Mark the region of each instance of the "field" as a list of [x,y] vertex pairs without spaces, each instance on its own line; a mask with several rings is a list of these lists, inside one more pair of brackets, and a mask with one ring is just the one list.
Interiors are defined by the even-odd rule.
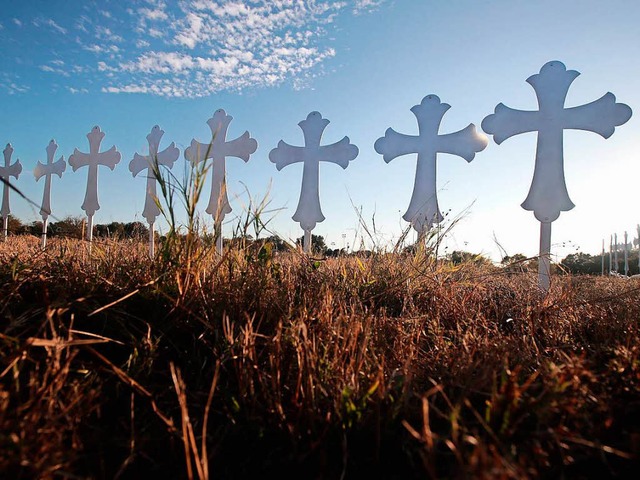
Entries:
[[430,249],[311,260],[296,250],[276,254],[267,246],[237,244],[220,259],[203,241],[188,235],[164,246],[154,262],[148,261],[145,244],[124,240],[95,242],[91,252],[80,240],[52,239],[45,253],[34,236],[10,237],[0,248],[0,477],[13,479],[48,478],[264,478],[328,479],[371,478],[640,478],[640,279],[556,274],[548,296],[538,291],[536,273],[471,261],[457,265],[435,258]]

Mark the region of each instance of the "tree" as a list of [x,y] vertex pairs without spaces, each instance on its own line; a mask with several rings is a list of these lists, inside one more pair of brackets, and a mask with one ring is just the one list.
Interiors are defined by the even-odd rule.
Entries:
[[[527,271],[532,272],[538,270],[538,257],[533,257],[531,258],[521,253],[517,253],[511,256],[507,255],[502,258],[501,262],[506,272],[523,272]],[[552,266],[552,271],[556,267]]]
[[286,251],[289,247],[287,243],[283,239],[276,235],[272,235],[264,239],[266,243],[271,243],[273,251],[282,252]]
[[97,237],[107,237],[117,239],[132,239],[145,240],[148,238],[149,232],[148,227],[140,222],[136,221],[134,222],[125,223],[119,222],[112,222],[108,224],[100,224],[95,226],[95,232]]
[[26,226],[17,218],[12,215],[8,215],[8,232],[17,235],[26,233]]
[[57,222],[49,224],[48,235],[52,237],[57,236],[76,238],[82,239],[84,236],[84,230],[85,222],[84,218],[79,217],[68,216]]
[[463,263],[473,263],[477,265],[487,265],[492,264],[490,260],[480,254],[474,254],[470,252],[462,251],[453,251],[449,256],[449,260],[455,265]]
[[574,254],[570,254],[561,262],[561,266],[568,271],[575,274],[600,274],[602,270],[601,260],[602,256],[594,256],[586,253],[578,252]]
[[[312,234],[312,252],[318,254],[324,255],[327,251],[327,247],[325,243],[324,237],[320,235],[316,235]],[[304,241],[304,235],[296,240],[296,244],[302,246]]]

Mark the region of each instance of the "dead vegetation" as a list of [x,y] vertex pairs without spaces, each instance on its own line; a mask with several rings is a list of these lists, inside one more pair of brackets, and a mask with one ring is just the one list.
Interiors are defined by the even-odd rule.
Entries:
[[185,478],[251,478],[273,474],[286,478],[607,478],[640,475],[640,283],[637,279],[556,276],[548,296],[538,292],[536,275],[472,262],[457,265],[435,260],[431,251],[310,260],[296,251],[277,254],[268,249],[235,247],[219,259],[199,238],[185,236],[164,247],[155,262],[149,262],[145,245],[122,241],[97,242],[89,255],[85,244],[75,240],[53,239],[46,252],[40,251],[36,237],[11,238],[0,246],[0,467],[3,478]]

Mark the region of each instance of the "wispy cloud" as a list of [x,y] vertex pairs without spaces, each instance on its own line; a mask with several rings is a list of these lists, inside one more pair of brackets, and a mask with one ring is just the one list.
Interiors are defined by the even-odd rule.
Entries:
[[49,26],[59,33],[63,34],[63,35],[67,33],[67,30],[59,25],[52,19],[47,19],[46,21],[45,19],[45,24]]
[[26,93],[30,90],[29,86],[22,84],[21,79],[17,75],[8,73],[3,71],[0,75],[0,90],[2,90],[9,95],[13,95],[22,93]]
[[160,20],[167,20],[168,16],[164,9],[165,8],[145,8],[138,9],[138,13],[144,18],[151,21]]
[[147,48],[162,35],[165,42],[141,53],[135,58],[110,66],[123,74],[121,83],[106,86],[104,91],[116,93],[131,92],[173,96],[205,96],[224,90],[234,91],[278,85],[289,80],[297,89],[306,84],[304,80],[316,74],[323,63],[336,55],[336,50],[326,43],[326,27],[333,22],[336,15],[348,10],[347,6],[356,7],[353,3],[329,1],[277,0],[256,0],[252,2],[200,0],[186,0],[180,3],[180,11],[170,16],[163,1],[149,2],[149,6],[136,10],[139,16],[138,31],[141,36],[136,42],[137,48]]
[[80,30],[85,33],[89,33],[89,29],[87,27],[91,25],[91,21],[86,15],[82,15],[75,21],[75,25],[76,29]]
[[367,13],[376,9],[381,6],[384,2],[384,0],[356,0],[354,5],[353,10],[356,15]]
[[[63,57],[68,66],[41,59],[39,68],[46,73],[73,74],[74,85],[65,88],[79,90],[78,81],[87,80],[105,93],[133,93],[181,97],[204,97],[223,91],[243,91],[275,86],[287,83],[297,90],[312,85],[315,78],[324,74],[330,60],[338,55],[329,32],[338,15],[362,14],[376,8],[385,0],[344,0],[182,0],[175,2],[160,0],[132,0],[126,7],[116,8],[104,3],[101,9],[82,8],[78,17],[60,25],[51,18],[38,17],[30,23],[38,27],[47,27],[60,34],[66,34],[64,42],[74,44]],[[60,58],[58,43],[56,50],[51,50],[51,57]],[[18,26],[23,26],[22,20],[16,18],[12,21]]]
[[84,88],[81,88],[67,87],[70,93],[75,94],[82,94],[89,93],[88,89]]
[[122,36],[115,33],[109,28],[102,25],[98,25],[95,29],[96,39],[103,41],[106,41],[119,43],[125,40]]
[[43,71],[49,73],[54,73],[66,77],[70,76],[69,72],[63,68],[65,64],[62,60],[55,59],[51,61],[47,64],[41,65],[38,67]]

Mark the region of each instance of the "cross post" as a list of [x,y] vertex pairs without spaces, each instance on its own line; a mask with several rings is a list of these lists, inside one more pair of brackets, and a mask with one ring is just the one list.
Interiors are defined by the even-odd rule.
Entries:
[[147,221],[149,225],[149,255],[152,260],[155,255],[155,243],[154,226],[155,220],[161,212],[159,207],[156,187],[157,183],[157,174],[160,174],[160,165],[171,169],[179,156],[180,152],[173,141],[164,151],[159,151],[159,144],[165,132],[156,124],[146,137],[149,148],[149,154],[145,156],[135,153],[133,158],[129,164],[129,169],[134,177],[145,170],[147,179],[145,201],[143,211],[143,216]]
[[323,118],[319,112],[315,111],[309,113],[306,119],[298,123],[303,133],[305,143],[305,147],[293,146],[288,144],[282,140],[279,141],[278,146],[269,153],[269,160],[275,164],[278,171],[294,163],[303,163],[303,171],[301,191],[297,208],[292,219],[299,223],[304,232],[304,251],[311,254],[311,232],[318,222],[322,222],[325,218],[321,209],[319,195],[319,165],[320,161],[334,163],[346,169],[350,162],[356,158],[359,152],[358,147],[352,144],[347,136],[333,144],[320,146],[320,142],[324,131],[330,121]]
[[121,155],[114,145],[108,151],[100,152],[100,145],[106,133],[101,131],[99,126],[95,126],[86,136],[89,142],[90,148],[89,153],[84,153],[75,148],[73,153],[69,158],[68,162],[71,166],[74,172],[81,167],[88,166],[88,171],[87,184],[84,201],[81,207],[87,214],[87,241],[91,244],[92,240],[93,218],[96,211],[100,209],[100,205],[98,199],[98,166],[108,166],[112,171],[121,159]]
[[3,194],[2,205],[0,211],[3,221],[3,241],[6,240],[8,233],[8,218],[10,214],[10,205],[9,201],[10,187],[10,176],[14,176],[17,180],[22,170],[22,166],[18,158],[15,163],[11,164],[11,157],[14,150],[11,144],[9,142],[3,151],[4,157],[4,166],[0,166],[0,178],[3,184]]
[[618,256],[618,245],[617,234],[618,233],[614,234],[614,265],[615,265],[614,270],[617,274],[619,269]]
[[538,73],[526,79],[536,93],[539,111],[525,111],[512,109],[501,103],[497,105],[494,112],[483,120],[482,127],[485,132],[492,135],[497,145],[513,136],[529,132],[537,132],[537,147],[533,179],[529,192],[522,206],[525,210],[533,211],[537,220],[541,222],[541,234],[548,237],[540,240],[539,269],[539,285],[545,293],[550,288],[550,247],[551,223],[557,219],[562,211],[567,211],[575,207],[567,192],[564,171],[563,134],[565,129],[577,129],[597,133],[607,139],[614,133],[616,127],[628,121],[632,113],[631,108],[624,104],[617,103],[614,95],[609,92],[596,101],[576,107],[565,108],[564,103],[570,86],[580,73],[576,71],[567,70],[564,64],[558,61],[552,61],[545,64]]
[[626,230],[624,233],[624,268],[625,276],[628,276],[629,269],[628,258],[628,235]]
[[44,176],[45,180],[42,203],[40,211],[43,223],[42,230],[41,248],[44,250],[46,248],[48,224],[48,218],[51,213],[51,183],[52,175],[57,175],[61,178],[66,168],[66,163],[63,155],[54,163],[54,156],[58,148],[57,144],[53,138],[46,147],[47,159],[46,165],[38,161],[33,173],[36,181]]
[[210,143],[199,143],[193,138],[189,147],[185,150],[184,155],[194,166],[201,162],[205,162],[208,158],[212,159],[212,177],[211,190],[208,205],[205,211],[213,216],[217,243],[217,251],[221,256],[223,243],[222,232],[222,223],[225,216],[232,211],[228,198],[226,188],[226,157],[236,157],[248,162],[250,157],[257,149],[257,141],[251,137],[247,130],[239,137],[230,141],[226,140],[228,128],[233,117],[226,114],[225,110],[219,108],[207,122],[212,133],[212,139]]
[[609,273],[610,275],[613,271],[613,263],[612,259],[613,251],[613,235],[610,235],[610,239],[609,258]]
[[469,163],[473,160],[476,153],[482,151],[488,143],[487,138],[476,132],[475,124],[470,124],[462,130],[453,133],[439,135],[438,133],[443,116],[451,106],[442,102],[437,95],[426,95],[420,104],[410,108],[418,122],[418,136],[412,136],[398,133],[391,128],[387,129],[384,137],[379,138],[375,143],[374,147],[387,164],[397,157],[417,153],[417,165],[412,196],[407,210],[403,217],[418,233],[420,242],[424,241],[424,236],[433,225],[441,222],[444,218],[439,209],[436,188],[436,162],[438,153],[446,153],[462,157]]

